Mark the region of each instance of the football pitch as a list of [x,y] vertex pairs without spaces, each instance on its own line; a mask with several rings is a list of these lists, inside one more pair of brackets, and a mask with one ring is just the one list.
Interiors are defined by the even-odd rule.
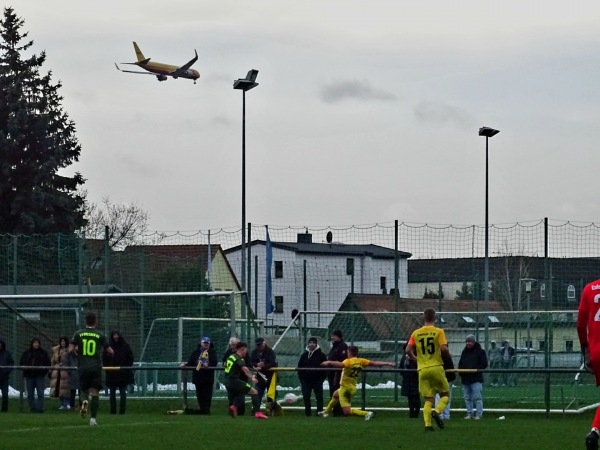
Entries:
[[226,404],[222,401],[213,402],[212,416],[180,415],[167,415],[166,410],[179,407],[177,400],[130,400],[127,415],[108,415],[108,401],[102,398],[97,427],[90,427],[88,419],[82,419],[76,412],[63,412],[54,409],[55,402],[47,400],[44,414],[19,413],[17,402],[11,403],[9,412],[0,414],[0,447],[8,449],[51,449],[55,450],[112,449],[296,449],[325,450],[378,449],[501,449],[505,450],[546,449],[562,450],[584,448],[584,438],[589,430],[593,412],[577,415],[553,415],[548,419],[539,414],[505,414],[505,420],[498,420],[499,414],[486,413],[481,421],[463,420],[463,414],[456,412],[443,430],[425,433],[422,419],[409,419],[406,412],[376,411],[373,419],[368,422],[359,417],[305,417],[301,408],[288,409],[284,416],[261,420],[248,416],[232,418],[226,414]]

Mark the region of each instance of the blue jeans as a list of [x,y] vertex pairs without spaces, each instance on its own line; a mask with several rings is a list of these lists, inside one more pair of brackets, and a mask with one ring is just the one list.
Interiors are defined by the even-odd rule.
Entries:
[[483,411],[483,405],[482,392],[483,384],[480,382],[476,382],[471,384],[463,384],[463,391],[467,413],[467,415],[472,416],[482,417]]
[[[25,377],[26,384],[28,404],[31,412],[39,412],[43,411],[44,405],[44,392],[46,384],[46,376],[40,376],[36,377]],[[37,393],[37,397],[38,398],[34,399],[35,393]]]

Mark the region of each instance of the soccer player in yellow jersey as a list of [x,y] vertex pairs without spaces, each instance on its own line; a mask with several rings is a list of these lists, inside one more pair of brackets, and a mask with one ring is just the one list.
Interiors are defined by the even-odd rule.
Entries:
[[365,417],[366,422],[374,416],[374,412],[365,411],[351,407],[351,397],[356,392],[358,379],[363,367],[372,366],[386,366],[395,367],[394,363],[390,362],[372,361],[358,357],[358,347],[354,346],[349,346],[347,351],[348,353],[348,358],[341,362],[337,361],[325,361],[320,365],[325,366],[343,368],[339,389],[335,391],[331,400],[323,412],[318,413],[323,417],[327,417],[331,412],[335,406],[339,403],[345,416],[354,415]]
[[[406,348],[406,352],[409,357],[417,360],[417,365],[420,393],[424,398],[423,413],[426,431],[434,431],[431,423],[432,417],[441,430],[445,427],[440,415],[447,405],[449,398],[449,386],[443,366],[442,354],[450,356],[444,330],[435,326],[436,315],[434,308],[427,308],[423,313],[424,326],[413,332]],[[435,393],[439,393],[440,397],[437,407],[433,409]]]

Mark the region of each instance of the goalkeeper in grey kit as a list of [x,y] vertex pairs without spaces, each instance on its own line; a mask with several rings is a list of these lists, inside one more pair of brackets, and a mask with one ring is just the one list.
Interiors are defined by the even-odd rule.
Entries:
[[236,345],[236,351],[228,357],[225,363],[224,378],[224,384],[228,392],[229,406],[229,413],[234,419],[237,415],[237,409],[236,400],[244,395],[249,395],[252,400],[252,412],[255,418],[262,419],[267,419],[268,417],[260,411],[260,400],[257,390],[251,385],[241,380],[240,377],[243,372],[255,385],[259,381],[250,371],[247,367],[244,359],[247,354],[247,344],[239,341]]

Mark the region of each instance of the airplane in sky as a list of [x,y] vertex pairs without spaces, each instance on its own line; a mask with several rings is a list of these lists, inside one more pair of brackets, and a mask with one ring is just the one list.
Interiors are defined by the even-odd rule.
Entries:
[[181,66],[177,66],[173,65],[155,62],[150,62],[150,58],[146,58],[141,51],[136,42],[133,42],[133,44],[137,58],[137,62],[131,63],[120,63],[135,65],[147,71],[147,72],[124,70],[122,69],[115,63],[116,68],[120,71],[128,73],[143,74],[156,76],[159,82],[166,81],[168,76],[170,76],[175,79],[179,78],[192,79],[195,85],[200,75],[198,71],[190,68],[198,59],[197,51],[195,49],[195,57],[185,64]]

